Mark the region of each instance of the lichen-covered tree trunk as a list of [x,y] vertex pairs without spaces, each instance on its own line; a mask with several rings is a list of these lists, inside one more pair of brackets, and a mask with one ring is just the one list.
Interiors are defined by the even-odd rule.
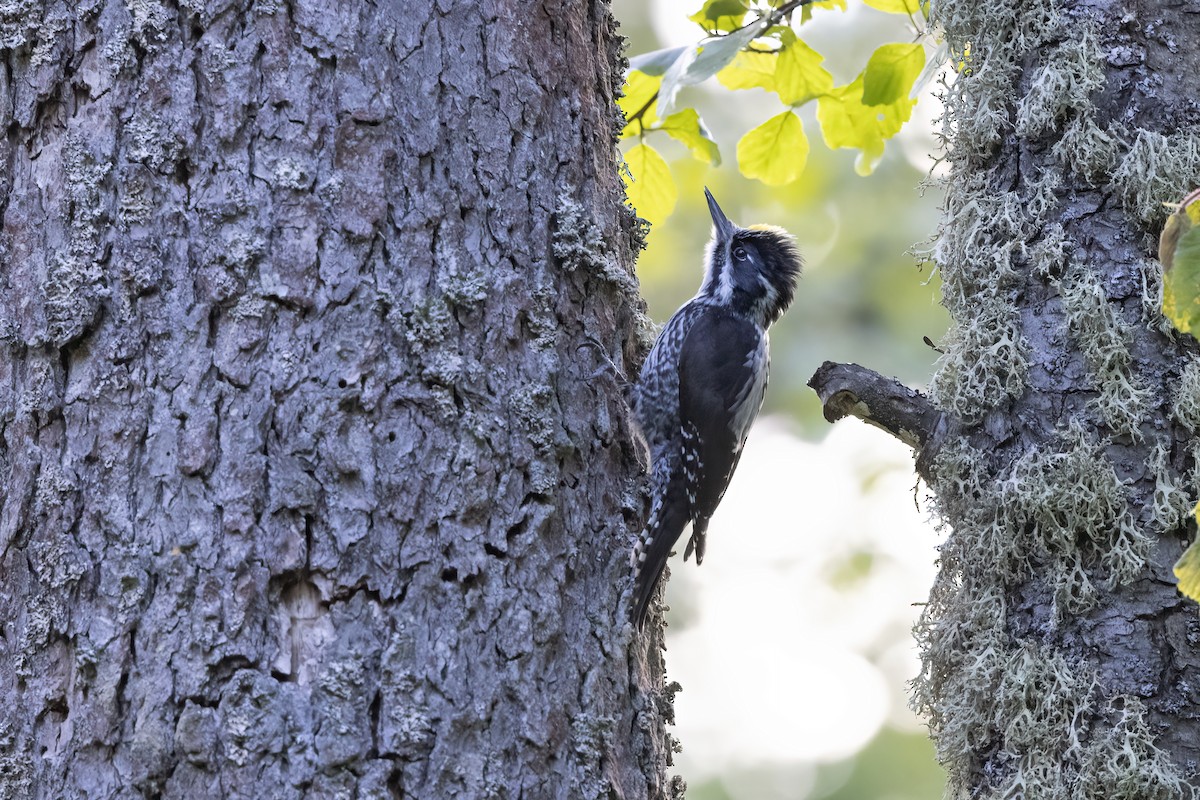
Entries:
[[1200,4],[1080,0],[992,3],[945,0],[933,8],[960,66],[947,95],[948,160],[946,214],[936,255],[953,321],[931,395],[946,421],[926,455],[938,509],[950,532],[942,551],[941,571],[919,628],[925,669],[916,683],[916,705],[929,715],[953,797],[1103,798],[1117,800],[1182,797],[1200,785],[1200,624],[1195,605],[1176,595],[1170,570],[1188,534],[1187,521],[1196,496],[1196,434],[1200,426],[1200,361],[1193,341],[1171,335],[1160,315],[1161,270],[1152,255],[1165,201],[1177,200],[1200,180],[1200,109],[1194,101],[1200,66]]
[[625,408],[612,377],[590,378],[598,362],[585,338],[636,353],[638,302],[630,272],[636,239],[615,168],[613,95],[621,80],[619,42],[605,3],[448,0],[430,3],[19,0],[0,8],[0,184],[0,798],[538,798],[661,797],[669,747],[662,730],[661,664],[631,651],[618,600],[642,503]]
[[1175,591],[1171,567],[1195,529],[1189,521],[1200,481],[1200,353],[1193,338],[1175,335],[1160,314],[1162,273],[1153,256],[1166,201],[1178,200],[1200,182],[1200,108],[1193,99],[1200,66],[1200,4],[1065,0],[1001,4],[941,0],[932,11],[948,42],[955,73],[946,89],[946,212],[935,255],[952,321],[929,398],[854,365],[825,364],[812,379],[830,418],[853,414],[878,424],[918,449],[917,470],[928,480],[947,532],[940,571],[917,629],[924,667],[914,684],[914,706],[928,717],[953,798],[1154,800],[1196,796],[1200,782],[1200,614]]

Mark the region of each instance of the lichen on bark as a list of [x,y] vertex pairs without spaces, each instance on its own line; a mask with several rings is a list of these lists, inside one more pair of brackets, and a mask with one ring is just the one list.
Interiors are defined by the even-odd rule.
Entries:
[[1037,2],[1006,6],[950,1],[933,4],[959,69],[945,92],[948,175],[945,219],[935,254],[953,324],[932,390],[932,401],[955,418],[956,431],[935,459],[931,489],[947,531],[938,578],[917,628],[924,669],[914,684],[914,706],[927,716],[949,779],[948,797],[1179,797],[1194,793],[1198,756],[1193,724],[1178,713],[1200,669],[1181,632],[1197,630],[1195,615],[1170,589],[1169,573],[1196,491],[1191,403],[1177,394],[1176,381],[1194,380],[1194,345],[1164,335],[1155,295],[1161,283],[1145,253],[1160,207],[1200,179],[1196,113],[1187,111],[1179,82],[1164,81],[1147,66],[1169,45],[1152,31],[1168,26],[1182,39],[1187,16],[1160,9],[1134,19],[1120,3]]

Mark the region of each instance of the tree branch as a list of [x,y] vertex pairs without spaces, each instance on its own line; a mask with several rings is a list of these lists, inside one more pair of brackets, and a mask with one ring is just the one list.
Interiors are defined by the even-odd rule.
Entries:
[[946,422],[943,414],[935,408],[925,395],[898,382],[856,364],[843,364],[826,361],[813,375],[808,382],[821,399],[825,418],[831,423],[847,416],[854,416],[889,433],[916,451],[918,474],[929,480],[932,459],[945,434]]

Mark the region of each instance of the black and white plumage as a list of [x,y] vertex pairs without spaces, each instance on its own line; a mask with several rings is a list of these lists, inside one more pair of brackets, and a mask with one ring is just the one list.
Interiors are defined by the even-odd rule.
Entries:
[[684,558],[695,552],[697,564],[703,561],[708,522],[723,497],[765,393],[769,363],[767,330],[791,304],[802,261],[791,236],[778,227],[762,226],[742,228],[729,221],[706,188],[706,195],[714,228],[707,252],[705,277],[698,294],[675,313],[663,329],[646,360],[631,394],[631,403],[652,457],[652,499],[649,519],[634,550],[633,618],[640,628],[672,548],[690,522],[693,528]]

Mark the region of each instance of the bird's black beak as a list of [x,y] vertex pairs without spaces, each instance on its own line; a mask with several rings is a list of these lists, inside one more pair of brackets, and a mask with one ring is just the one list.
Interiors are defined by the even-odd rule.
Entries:
[[717,239],[727,241],[732,238],[734,232],[735,226],[724,214],[709,190],[705,187],[705,193],[707,200],[708,206],[716,232]]

